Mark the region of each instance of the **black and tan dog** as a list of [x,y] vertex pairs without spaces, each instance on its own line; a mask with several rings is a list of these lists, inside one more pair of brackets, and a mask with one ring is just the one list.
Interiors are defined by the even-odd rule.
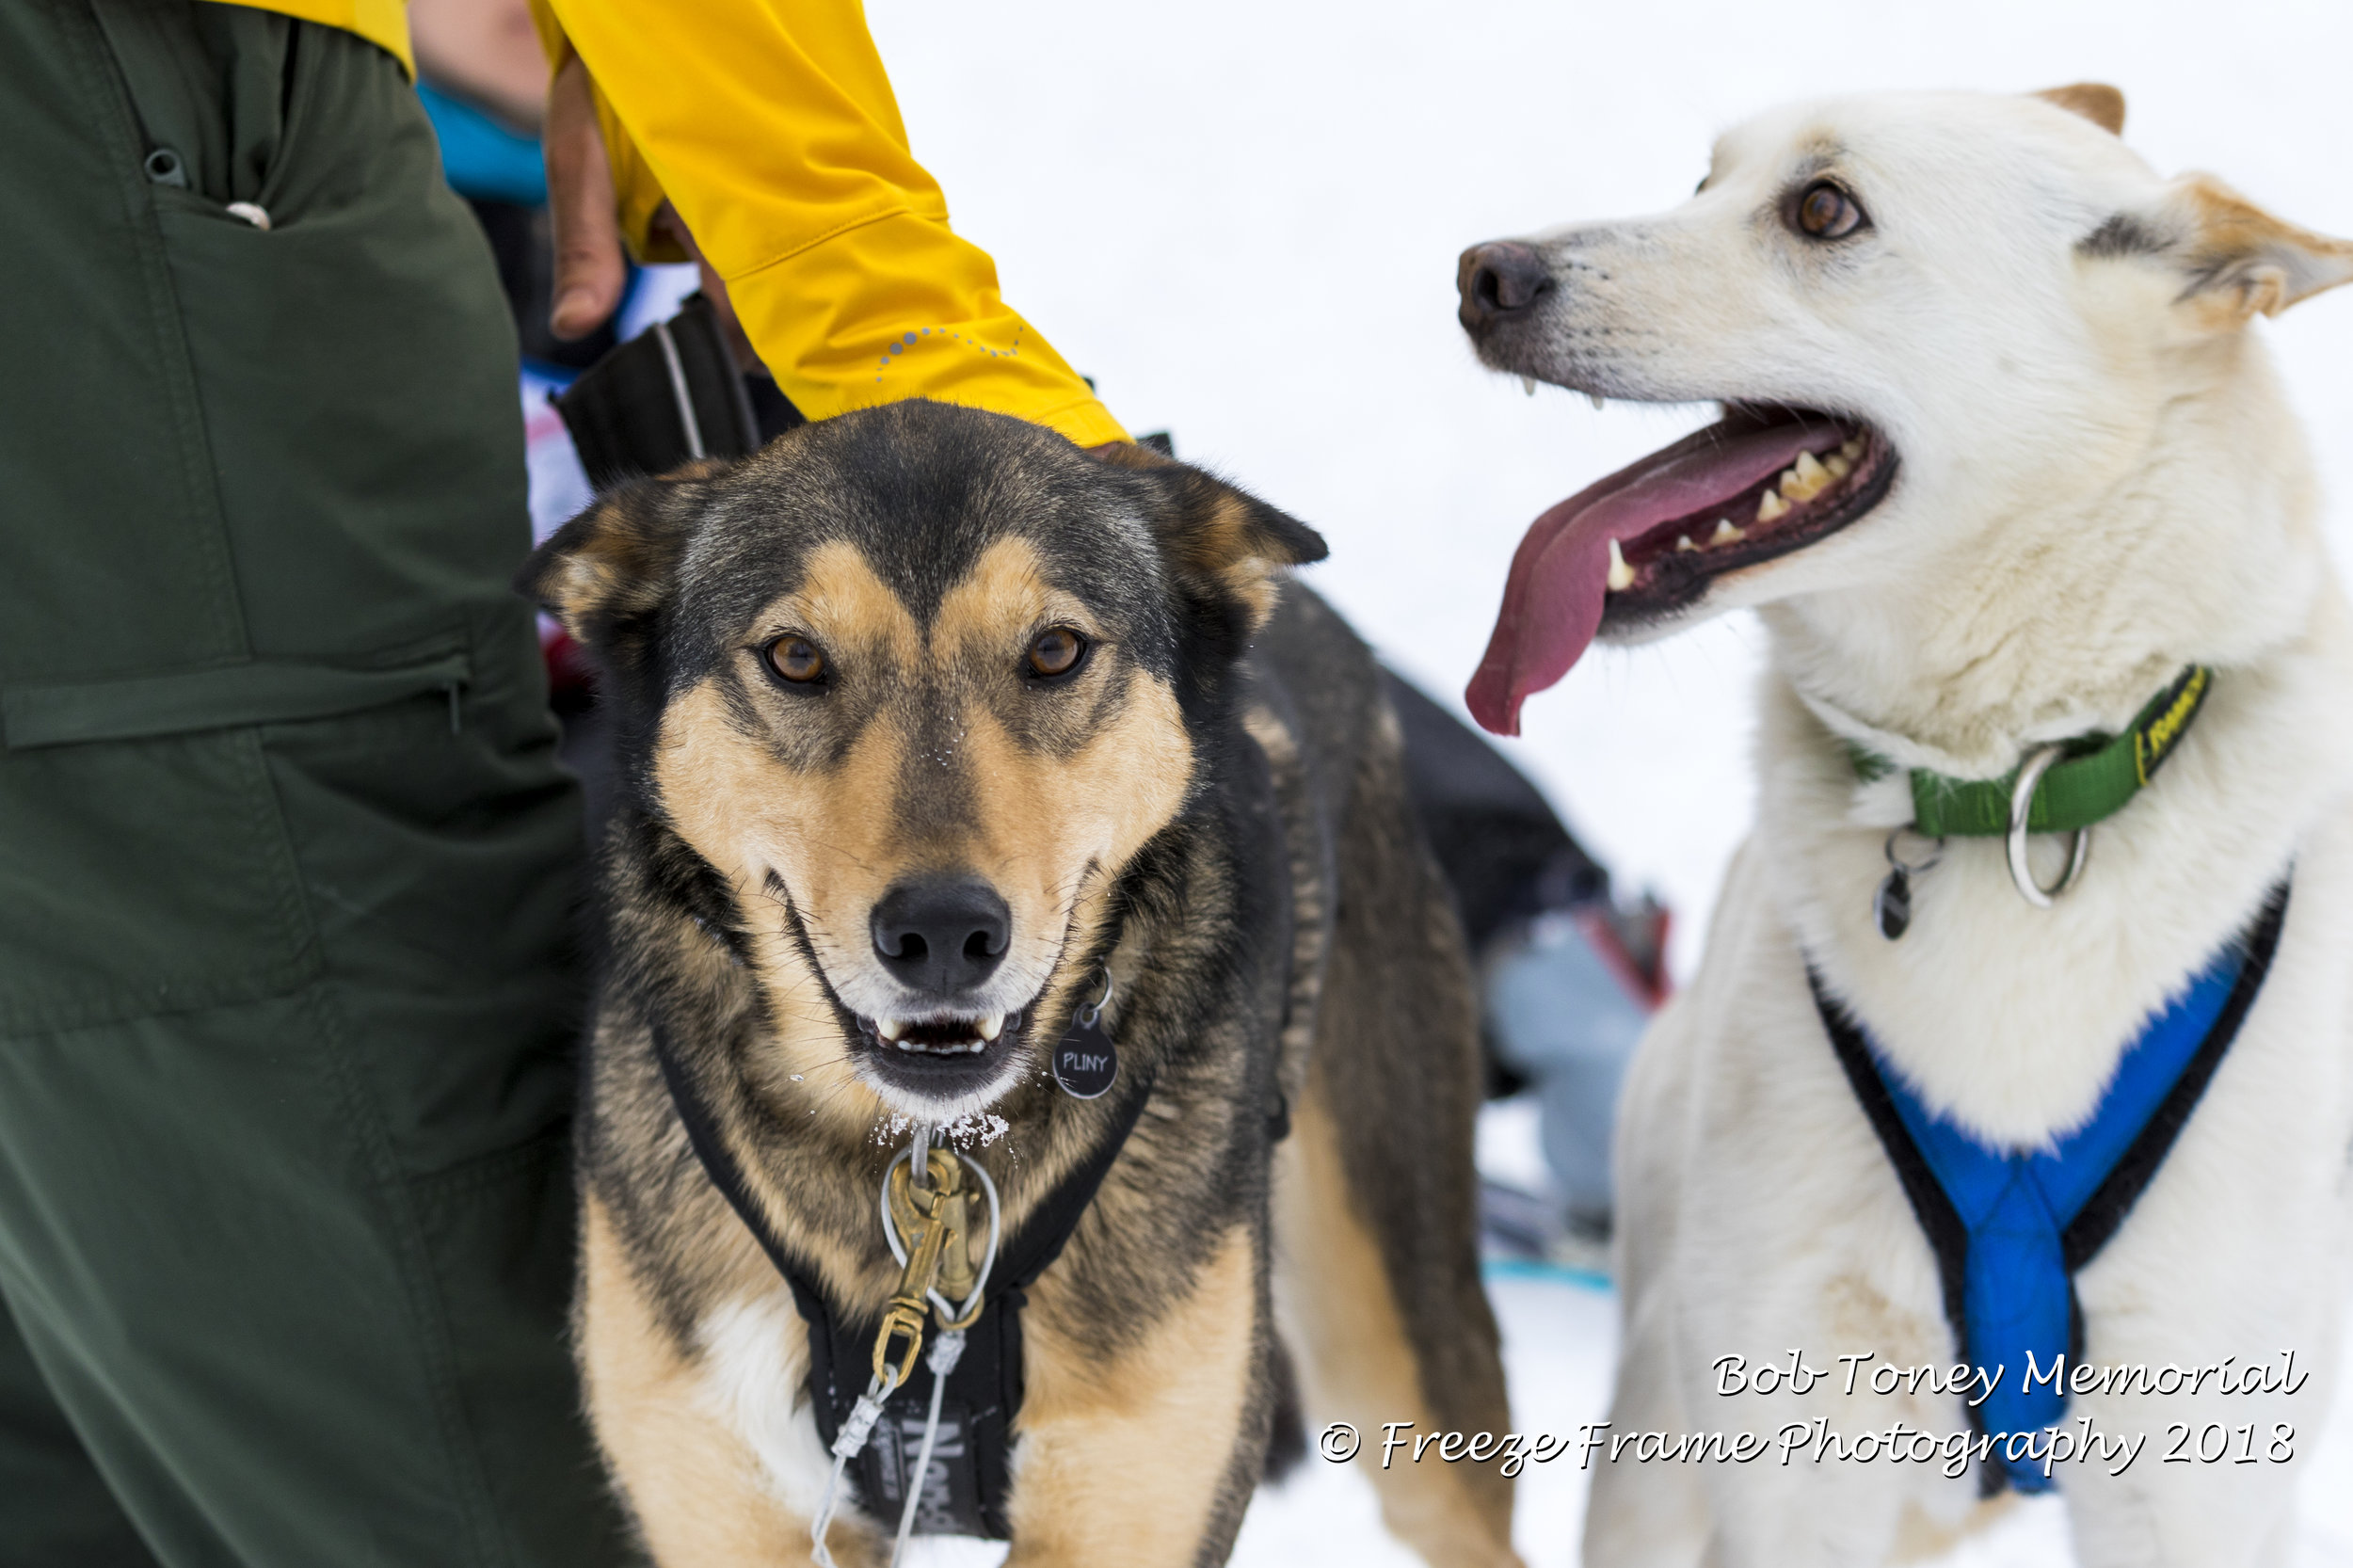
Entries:
[[[821,422],[742,463],[633,485],[568,525],[535,557],[525,582],[604,663],[622,737],[623,802],[601,856],[605,946],[580,1139],[585,1220],[578,1343],[598,1437],[657,1560],[703,1568],[808,1561],[834,1434],[865,1378],[872,1330],[900,1278],[876,1217],[884,1171],[919,1126],[936,1127],[989,1170],[1003,1199],[1002,1256],[952,1397],[923,1518],[1010,1536],[1017,1564],[1220,1562],[1261,1473],[1292,1372],[1312,1418],[1502,1432],[1508,1425],[1494,1325],[1476,1273],[1471,1133],[1479,1071],[1462,938],[1404,799],[1396,727],[1365,648],[1283,569],[1324,553],[1313,531],[1199,472],[1138,454],[1107,463],[1019,421],[912,402]],[[1488,1467],[1433,1463],[1375,1471],[1390,1527],[1435,1563],[1509,1563],[1510,1483]],[[844,1562],[887,1554],[910,1428],[895,1407],[849,1474],[856,1493],[828,1539]],[[1078,1099],[1048,1074],[1049,1049],[1108,984],[1118,1078],[1100,1098]]]

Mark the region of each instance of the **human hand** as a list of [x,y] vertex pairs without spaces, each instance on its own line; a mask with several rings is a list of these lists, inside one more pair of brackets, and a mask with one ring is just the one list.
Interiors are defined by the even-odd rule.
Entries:
[[628,274],[616,213],[616,192],[611,165],[597,120],[591,80],[584,62],[575,56],[561,67],[551,85],[542,133],[553,244],[554,278],[550,327],[558,340],[577,340],[599,328],[617,309]]
[[[596,114],[592,79],[577,56],[565,62],[551,87],[543,137],[554,251],[554,280],[551,328],[558,339],[575,340],[596,330],[618,307],[628,275],[616,215],[616,196],[610,160]],[[710,301],[740,371],[753,372],[760,363],[736,315],[725,285],[673,207],[665,200],[651,217],[652,227],[675,240],[699,268],[701,289]]]

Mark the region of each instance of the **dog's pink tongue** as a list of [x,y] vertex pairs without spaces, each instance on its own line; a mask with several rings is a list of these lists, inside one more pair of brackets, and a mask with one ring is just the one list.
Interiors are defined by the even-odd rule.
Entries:
[[1516,735],[1520,709],[1526,697],[1559,681],[1591,644],[1604,613],[1610,540],[1630,540],[1660,525],[1731,500],[1792,462],[1805,450],[1834,445],[1839,433],[1831,424],[1789,423],[1752,430],[1712,425],[1621,471],[1540,515],[1516,550],[1491,642],[1465,695],[1473,717],[1491,733]]

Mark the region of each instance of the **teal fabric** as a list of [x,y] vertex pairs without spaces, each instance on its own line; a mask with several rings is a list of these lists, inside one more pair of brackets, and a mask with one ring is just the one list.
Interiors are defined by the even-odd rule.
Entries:
[[518,134],[475,106],[419,80],[416,89],[438,136],[445,176],[455,191],[470,199],[501,200],[526,206],[543,206],[548,199],[544,162],[538,139]]
[[[581,1416],[564,1334],[576,1223],[567,1153],[579,979],[570,938],[579,856],[578,792],[557,764],[531,613],[506,588],[528,545],[513,332],[482,234],[440,177],[432,131],[394,60],[355,36],[247,8],[169,0],[0,0],[0,209],[11,214],[0,346],[16,374],[0,386],[0,579],[10,585],[0,630],[0,1562],[17,1568],[618,1563],[629,1560]],[[267,231],[229,211],[231,201],[264,208]]]

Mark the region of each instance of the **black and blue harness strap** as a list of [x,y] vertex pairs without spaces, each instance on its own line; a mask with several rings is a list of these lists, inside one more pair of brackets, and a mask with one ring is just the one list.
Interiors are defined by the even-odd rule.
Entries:
[[[1938,1261],[1945,1313],[1973,1368],[2004,1368],[2001,1382],[1968,1415],[1980,1436],[2038,1432],[2060,1419],[2067,1395],[2054,1376],[2038,1389],[2025,1387],[2026,1356],[2033,1355],[2039,1374],[2083,1352],[2083,1322],[2073,1277],[2111,1239],[2158,1170],[2192,1113],[2259,994],[2276,952],[2290,892],[2285,879],[2275,887],[2249,931],[2230,943],[2152,1019],[2125,1053],[2091,1118],[2044,1150],[1991,1146],[1927,1105],[1902,1077],[1883,1064],[1861,1024],[1826,989],[1810,965],[1808,980],[1837,1060],[1886,1153]],[[2001,1462],[1979,1472],[1983,1492],[2046,1490],[2053,1484],[2041,1463],[1997,1448]]]

